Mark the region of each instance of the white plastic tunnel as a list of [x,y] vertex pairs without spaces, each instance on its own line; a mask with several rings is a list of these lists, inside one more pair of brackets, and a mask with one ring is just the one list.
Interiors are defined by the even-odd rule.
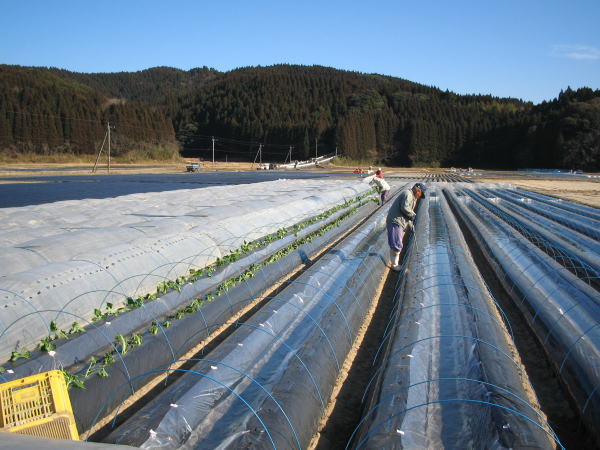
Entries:
[[116,308],[125,304],[127,297],[138,297],[156,291],[157,284],[187,274],[191,268],[202,268],[243,244],[305,220],[368,191],[370,186],[351,180],[279,180],[265,183],[129,195],[112,199],[69,201],[29,207],[0,209],[0,217],[4,226],[0,238],[0,361],[6,361],[13,351],[36,348],[39,341],[50,333],[50,324],[54,321],[59,328],[69,328],[74,321],[84,324],[90,321],[96,309],[104,309],[109,302]]

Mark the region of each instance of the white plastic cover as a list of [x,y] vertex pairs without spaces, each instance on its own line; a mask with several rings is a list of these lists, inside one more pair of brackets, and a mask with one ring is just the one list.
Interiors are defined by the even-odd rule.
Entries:
[[155,291],[158,282],[187,274],[190,268],[201,268],[239,247],[245,241],[251,241],[307,219],[368,191],[369,186],[354,180],[278,180],[247,185],[222,186],[153,193],[133,194],[115,198],[66,201],[25,207],[0,209],[0,220],[3,225],[0,235],[0,360],[5,361],[16,348],[34,348],[39,340],[49,334],[50,321],[56,320],[59,327],[68,329],[74,320],[85,326],[97,308],[103,309],[107,302],[120,307],[128,296],[134,297]]

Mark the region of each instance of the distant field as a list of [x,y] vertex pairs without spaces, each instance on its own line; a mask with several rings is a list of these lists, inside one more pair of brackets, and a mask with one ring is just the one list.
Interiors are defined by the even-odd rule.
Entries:
[[[534,175],[523,177],[522,173],[508,172],[504,178],[496,172],[488,175],[483,171],[483,177],[475,179],[480,182],[501,183],[507,183],[544,194],[600,208],[600,181],[572,180],[559,177],[544,176],[539,178]],[[68,164],[58,163],[35,164],[31,163],[21,163],[19,164],[1,164],[0,169],[0,184],[20,182],[33,182],[11,180],[10,177],[66,175],[90,175],[93,164],[72,163]],[[186,161],[175,163],[117,164],[111,166],[111,174],[174,174],[186,172]],[[255,171],[258,165],[246,162],[214,162],[202,162],[201,172],[250,171]],[[440,172],[444,169],[389,168],[383,167],[385,173],[411,172]],[[308,169],[318,171],[338,173],[346,173],[351,172],[352,168],[341,166],[331,165],[323,169]],[[106,165],[98,166],[96,173],[100,175],[108,173]]]

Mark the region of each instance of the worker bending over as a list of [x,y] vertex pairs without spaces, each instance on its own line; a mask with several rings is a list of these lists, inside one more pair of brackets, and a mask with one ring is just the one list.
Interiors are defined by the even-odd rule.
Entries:
[[410,189],[406,189],[401,192],[398,198],[391,207],[387,217],[386,225],[387,229],[388,244],[390,248],[392,270],[396,271],[400,270],[399,260],[403,245],[404,236],[407,231],[413,228],[413,221],[416,215],[415,208],[420,197],[422,197],[427,189],[425,185],[421,183],[416,183]]
[[375,185],[380,194],[381,205],[383,205],[387,199],[389,194],[390,186],[384,179],[383,173],[380,169],[375,172],[375,175],[369,184],[371,185]]

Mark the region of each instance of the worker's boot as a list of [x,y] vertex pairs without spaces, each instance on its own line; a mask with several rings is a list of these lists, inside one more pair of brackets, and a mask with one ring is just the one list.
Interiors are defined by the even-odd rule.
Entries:
[[392,270],[396,271],[400,271],[400,267],[399,262],[400,252],[398,252],[394,250],[390,250],[390,254],[392,261],[391,266],[392,264]]

